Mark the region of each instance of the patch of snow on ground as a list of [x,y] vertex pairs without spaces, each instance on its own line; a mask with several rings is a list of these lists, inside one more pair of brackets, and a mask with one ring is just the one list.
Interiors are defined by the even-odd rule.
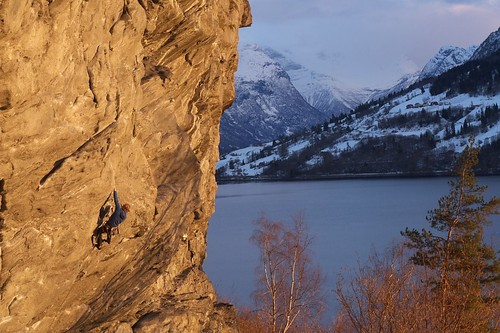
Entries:
[[328,152],[334,155],[337,155],[342,152],[347,151],[353,148],[358,144],[360,140],[349,140],[345,141],[340,141],[331,147],[325,149],[321,151],[324,152]]
[[309,166],[315,166],[321,164],[323,162],[323,158],[321,156],[315,155],[309,160],[305,163]]
[[293,145],[292,145],[288,148],[289,154],[290,154],[301,151],[309,146],[309,141],[299,141],[299,142]]

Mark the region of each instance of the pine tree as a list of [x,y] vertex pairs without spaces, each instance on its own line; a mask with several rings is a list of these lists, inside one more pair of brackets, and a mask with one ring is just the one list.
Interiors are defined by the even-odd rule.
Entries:
[[469,131],[469,125],[466,119],[465,119],[461,129],[461,134],[467,134]]
[[[478,162],[479,148],[474,148],[474,140],[472,136],[468,145],[459,159],[455,169],[456,179],[449,182],[450,192],[439,200],[439,207],[429,212],[427,219],[434,232],[424,229],[420,231],[407,229],[402,233],[407,239],[406,245],[415,251],[411,259],[414,264],[423,266],[430,271],[428,283],[433,286],[439,302],[439,332],[459,332],[466,331],[466,321],[476,320],[477,315],[498,306],[498,296],[487,298],[485,293],[496,288],[488,288],[487,284],[496,284],[498,293],[498,284],[500,280],[500,262],[493,247],[486,244],[483,237],[484,227],[491,223],[488,218],[492,214],[499,214],[500,199],[495,197],[486,201],[483,196],[488,186],[478,186],[473,169]],[[476,332],[488,332],[492,323],[485,320]]]

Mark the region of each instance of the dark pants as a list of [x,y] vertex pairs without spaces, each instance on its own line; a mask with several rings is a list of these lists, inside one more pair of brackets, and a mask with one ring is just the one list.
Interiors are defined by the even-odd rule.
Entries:
[[[109,226],[106,222],[106,224],[100,226],[95,229],[92,237],[92,241],[93,245],[99,249],[100,249],[103,241],[108,243],[109,244],[110,244],[112,236],[116,233],[120,234],[119,233],[119,231],[118,227],[113,227]],[[103,234],[106,234],[106,238],[104,240],[102,237]]]
[[[111,227],[110,227],[106,224],[104,224],[95,229],[95,230],[92,237],[92,241],[93,245],[99,249],[101,248],[103,240],[109,244],[111,241]],[[103,239],[103,234],[106,234],[106,239]]]
[[[108,217],[111,209],[111,205],[107,204],[110,199],[111,193],[104,202],[100,209],[98,218],[97,222],[97,226],[94,230],[91,239],[93,246],[100,249],[103,241],[110,243],[111,241],[112,232],[114,228],[110,227],[107,223],[104,223],[104,218]],[[103,234],[106,234],[106,239],[103,240]]]

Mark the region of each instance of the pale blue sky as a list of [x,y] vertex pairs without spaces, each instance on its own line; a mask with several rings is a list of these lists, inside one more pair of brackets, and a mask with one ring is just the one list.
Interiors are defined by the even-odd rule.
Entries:
[[348,85],[359,87],[381,88],[389,86],[403,75],[420,69],[442,46],[451,45],[463,47],[480,44],[491,33],[500,27],[500,0],[481,0],[477,1],[445,0],[250,0],[253,14],[253,26],[240,30],[241,43],[255,43],[274,48],[309,68],[333,76]]

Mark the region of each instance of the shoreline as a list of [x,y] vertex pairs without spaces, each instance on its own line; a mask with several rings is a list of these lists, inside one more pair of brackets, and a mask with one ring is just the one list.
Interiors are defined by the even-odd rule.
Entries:
[[[364,173],[344,174],[322,175],[308,175],[292,177],[262,176],[237,176],[216,178],[217,185],[239,183],[262,182],[283,182],[306,181],[337,180],[373,179],[396,178],[424,178],[447,177],[454,177],[453,172],[449,171],[435,171],[437,172],[419,173],[393,172],[391,173]],[[479,173],[474,174],[477,177],[500,176],[500,173]]]

